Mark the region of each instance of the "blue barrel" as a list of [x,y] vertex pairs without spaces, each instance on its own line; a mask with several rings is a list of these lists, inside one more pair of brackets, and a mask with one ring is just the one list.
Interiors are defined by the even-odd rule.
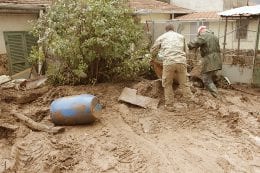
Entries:
[[96,117],[101,111],[101,106],[98,102],[98,100],[95,96],[87,94],[84,94],[80,95],[71,96],[60,98],[56,100],[51,103],[51,118],[54,124],[57,125],[80,125],[90,123],[96,120],[95,116]]

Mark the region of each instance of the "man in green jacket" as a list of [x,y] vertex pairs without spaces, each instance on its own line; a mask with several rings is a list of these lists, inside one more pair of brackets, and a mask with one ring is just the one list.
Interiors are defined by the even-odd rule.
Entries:
[[188,42],[188,47],[189,49],[200,48],[200,50],[202,58],[202,71],[201,69],[202,75],[202,79],[204,84],[214,97],[217,97],[218,93],[217,89],[214,83],[213,82],[212,77],[217,74],[216,73],[217,71],[222,69],[222,62],[221,58],[220,51],[219,39],[215,36],[213,32],[209,31],[206,27],[207,26],[200,26],[198,29],[198,34],[197,38],[189,43]]

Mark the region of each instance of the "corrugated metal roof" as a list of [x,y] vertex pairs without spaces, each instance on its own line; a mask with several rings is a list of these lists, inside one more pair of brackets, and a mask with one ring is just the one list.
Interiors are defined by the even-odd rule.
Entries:
[[191,13],[192,11],[192,10],[184,8],[171,4],[166,3],[164,2],[153,0],[130,0],[129,3],[130,8],[134,9],[136,14],[137,13],[141,14],[144,13],[181,13]]
[[208,20],[216,20],[220,19],[220,16],[216,13],[218,12],[195,12],[197,13],[193,13],[177,17],[176,19],[181,20],[201,20],[203,19]]
[[218,13],[218,15],[223,16],[247,16],[256,15],[260,15],[260,5],[257,5],[253,6],[246,6],[233,9]]

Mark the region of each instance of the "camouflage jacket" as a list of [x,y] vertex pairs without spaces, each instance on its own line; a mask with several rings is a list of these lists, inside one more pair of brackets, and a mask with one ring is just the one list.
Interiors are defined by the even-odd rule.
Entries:
[[207,30],[207,31],[197,36],[197,38],[193,41],[188,44],[188,48],[191,49],[196,48],[200,48],[200,50],[202,58],[202,73],[204,73],[217,70],[221,70],[222,68],[222,62],[220,52],[219,40],[211,31]]
[[168,31],[156,39],[156,40],[150,51],[154,56],[154,54],[158,54],[157,59],[158,57],[158,60],[163,62],[163,65],[170,65],[175,63],[179,63],[186,64],[185,42],[183,36],[173,31]]

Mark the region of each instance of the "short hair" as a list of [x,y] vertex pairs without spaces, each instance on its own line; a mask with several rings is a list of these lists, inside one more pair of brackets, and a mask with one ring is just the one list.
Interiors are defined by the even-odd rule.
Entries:
[[174,31],[174,27],[173,24],[170,23],[166,25],[165,29],[167,32],[171,30]]

